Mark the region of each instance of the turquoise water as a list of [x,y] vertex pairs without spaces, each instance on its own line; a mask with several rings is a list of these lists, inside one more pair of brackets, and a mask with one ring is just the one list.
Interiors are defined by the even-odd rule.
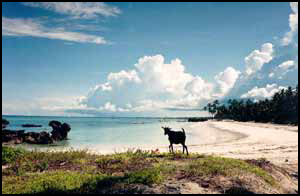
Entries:
[[[14,129],[30,131],[51,131],[51,127],[48,126],[49,121],[56,120],[70,124],[72,129],[68,136],[69,140],[58,143],[50,146],[46,145],[39,146],[35,145],[21,144],[28,148],[62,148],[85,149],[101,152],[106,152],[121,151],[126,149],[147,148],[155,149],[169,146],[168,145],[168,140],[161,128],[163,126],[169,126],[178,130],[187,126],[187,123],[182,119],[172,119],[150,118],[110,118],[88,117],[40,117],[18,116],[2,116],[10,122],[9,129]],[[199,144],[199,137],[194,137],[189,133],[187,133],[187,144]],[[21,125],[26,123],[42,125],[44,126],[41,128],[22,128]]]

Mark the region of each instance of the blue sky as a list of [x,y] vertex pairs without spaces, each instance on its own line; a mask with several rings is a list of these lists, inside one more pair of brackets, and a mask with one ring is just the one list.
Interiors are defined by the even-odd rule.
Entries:
[[298,4],[281,3],[155,3],[34,3],[2,2],[2,114],[37,115],[73,115],[156,116],[182,116],[200,114],[195,110],[214,99],[225,99],[229,97],[244,97],[256,99],[267,98],[279,89],[298,83]]

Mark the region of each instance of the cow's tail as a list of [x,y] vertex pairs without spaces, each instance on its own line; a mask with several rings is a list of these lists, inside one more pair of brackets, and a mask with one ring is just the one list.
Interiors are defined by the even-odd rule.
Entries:
[[182,130],[185,136],[185,131],[182,127]]

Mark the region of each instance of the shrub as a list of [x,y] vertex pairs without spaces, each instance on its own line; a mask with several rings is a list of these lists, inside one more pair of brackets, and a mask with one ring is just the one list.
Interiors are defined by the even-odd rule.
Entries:
[[26,151],[20,148],[15,148],[3,146],[2,149],[2,165],[7,164],[9,164],[15,161],[16,161],[17,158],[22,155],[25,154]]

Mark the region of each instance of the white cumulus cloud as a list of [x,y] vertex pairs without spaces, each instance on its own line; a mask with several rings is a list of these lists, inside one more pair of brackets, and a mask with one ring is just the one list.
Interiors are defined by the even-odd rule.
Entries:
[[272,43],[266,43],[262,45],[261,50],[255,50],[248,55],[245,59],[246,69],[246,73],[247,75],[251,75],[262,69],[262,68],[265,63],[269,63],[273,58],[273,52],[274,52]]
[[232,67],[227,68],[216,76],[216,83],[214,84],[205,80],[200,76],[186,72],[185,67],[179,58],[172,60],[168,63],[163,55],[155,55],[153,56],[146,56],[139,58],[133,69],[129,71],[123,71],[108,74],[107,80],[105,83],[97,85],[78,105],[86,105],[87,108],[94,108],[101,111],[120,112],[130,112],[167,111],[189,111],[200,110],[201,106],[214,99],[224,97],[234,86],[239,77],[240,72]]
[[267,84],[266,87],[264,87],[258,88],[257,86],[252,89],[246,93],[241,96],[241,98],[250,98],[261,99],[270,98],[276,93],[283,89],[286,89],[286,87],[280,86],[277,84]]
[[121,71],[117,73],[110,73],[108,76],[108,81],[112,82],[116,82],[118,85],[122,85],[123,84],[127,81],[131,81],[133,82],[140,83],[141,81],[141,80],[138,75],[136,71],[135,70],[127,71],[121,70],[123,71]]
[[215,76],[215,79],[219,86],[220,92],[218,95],[219,96],[224,96],[233,88],[241,73],[240,71],[236,70],[232,67],[229,67],[225,69],[226,70],[222,72]]
[[293,40],[293,39],[298,33],[298,2],[291,2],[290,4],[292,11],[292,12],[289,16],[289,23],[290,31],[286,33],[284,37],[283,37],[281,41],[282,41],[282,45],[286,46],[290,44]]
[[183,95],[185,92],[185,86],[194,79],[191,74],[185,72],[185,67],[182,63],[180,59],[176,59],[171,61],[171,63],[165,63],[165,58],[161,55],[156,55],[154,56],[147,56],[140,58],[135,66],[143,79],[143,82],[149,91],[162,92],[167,92],[171,94],[178,95]]
[[[199,104],[212,99],[214,85],[206,81],[199,76],[195,76],[185,71],[185,67],[182,63],[180,59],[175,59],[166,64],[164,56],[158,55],[141,57],[135,65],[134,64],[135,69],[128,71],[123,70],[119,72],[109,74],[105,83],[97,85],[96,87],[92,89],[86,98],[79,102],[79,105],[83,104],[88,108],[93,107],[102,110],[108,110],[118,112],[139,112],[161,110],[167,108],[188,108],[199,107]],[[230,84],[227,85],[233,86],[231,79],[226,78]]]
[[106,103],[105,103],[104,107],[102,109],[107,111],[114,112],[116,111],[116,106],[109,102],[108,102]]

